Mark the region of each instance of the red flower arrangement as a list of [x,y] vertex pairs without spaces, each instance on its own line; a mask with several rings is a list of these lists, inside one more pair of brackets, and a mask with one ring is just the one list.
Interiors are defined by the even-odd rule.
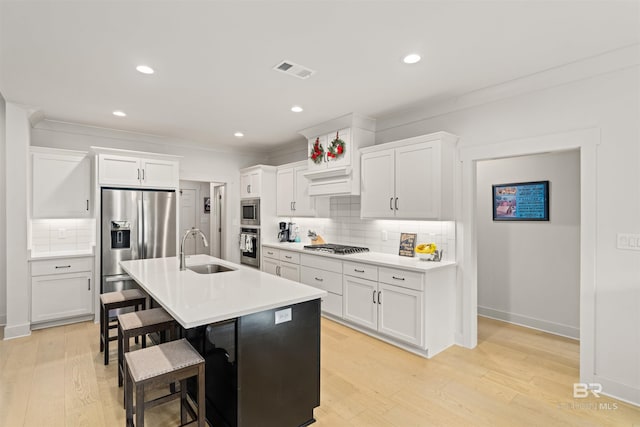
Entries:
[[345,146],[345,142],[339,137],[339,133],[336,131],[336,138],[329,144],[328,148],[327,157],[330,158],[336,159],[344,155],[346,149]]
[[314,161],[315,164],[318,164],[322,162],[324,154],[324,149],[320,143],[319,138],[319,136],[314,143],[310,154],[310,159]]

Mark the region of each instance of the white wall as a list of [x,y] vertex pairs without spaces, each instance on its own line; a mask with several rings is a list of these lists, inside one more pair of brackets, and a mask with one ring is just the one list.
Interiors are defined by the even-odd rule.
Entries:
[[184,141],[106,129],[44,121],[32,129],[32,145],[77,150],[88,150],[92,146],[97,146],[183,156],[180,160],[180,179],[207,182],[219,182],[227,184],[227,221],[226,228],[227,238],[223,256],[233,262],[239,262],[240,258],[236,243],[239,238],[240,227],[239,222],[239,169],[259,163],[264,163],[266,156],[261,153],[234,153],[203,149],[191,146]]
[[444,130],[459,135],[461,147],[478,147],[500,142],[589,128],[599,128],[601,140],[597,150],[597,223],[595,311],[595,366],[592,378],[604,384],[606,392],[640,404],[640,252],[616,249],[616,232],[640,233],[640,119],[639,95],[640,91],[640,51],[637,45],[597,57],[457,98],[441,105],[431,105],[413,109],[402,114],[378,119],[376,139],[378,143]]
[[288,144],[270,152],[266,161],[265,164],[277,166],[298,161],[305,160],[308,158],[307,147],[307,140],[302,136],[300,136],[300,140],[294,143]]
[[[487,316],[579,339],[580,258],[580,159],[578,150],[484,161],[477,163],[477,192],[478,290],[478,313]],[[523,222],[508,222],[492,221],[492,184],[498,184],[550,180],[550,220],[546,222],[527,221]]]
[[[5,175],[6,167],[6,103],[1,93],[0,96],[0,242],[6,242],[6,190],[5,186],[6,182],[6,177]],[[4,325],[6,321],[6,245],[0,243],[0,325]]]
[[30,113],[26,108],[9,102],[6,106],[6,174],[7,178],[6,193],[6,240],[2,243],[6,244],[6,310],[7,320],[4,332],[5,339],[13,338],[30,334],[30,285],[28,281],[27,240],[27,177],[28,152],[30,140]]

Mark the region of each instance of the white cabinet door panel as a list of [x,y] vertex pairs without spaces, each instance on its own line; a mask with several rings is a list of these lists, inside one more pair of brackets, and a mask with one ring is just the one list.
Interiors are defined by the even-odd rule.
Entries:
[[173,161],[169,161],[153,159],[143,159],[141,167],[142,171],[141,176],[141,182],[144,187],[161,188],[175,188],[178,184],[178,163]]
[[294,203],[294,207],[293,216],[315,216],[315,199],[309,195],[309,181],[304,177],[304,173],[309,169],[306,167],[296,167],[294,170],[294,198],[292,199]]
[[92,272],[84,272],[80,273],[48,275],[32,277],[32,305],[31,322],[39,322],[73,317],[92,313]]
[[343,295],[343,314],[345,319],[366,327],[373,329],[377,329],[377,317],[378,305],[376,299],[377,283],[372,281],[348,276],[344,276],[343,283],[344,294]]
[[32,218],[73,218],[88,217],[90,213],[90,204],[91,164],[89,158],[85,156],[48,153],[34,153],[32,159]]
[[424,341],[422,328],[423,322],[423,293],[416,291],[382,283],[380,283],[378,288],[380,293],[380,299],[378,325],[379,332],[383,333],[396,338],[418,346],[422,346]]
[[139,186],[141,177],[141,160],[134,157],[101,154],[99,157],[99,183],[110,185],[126,185]]
[[383,218],[395,216],[394,161],[394,150],[386,150],[382,151],[363,154],[361,158],[361,213],[362,217],[371,218]]
[[267,258],[263,257],[262,267],[262,271],[273,275],[277,275],[278,269],[280,262],[277,260]]
[[295,177],[293,168],[288,168],[286,169],[278,169],[276,175],[276,212],[278,216],[293,216],[294,187],[294,181]]
[[395,154],[396,187],[397,209],[396,216],[403,218],[437,219],[439,215],[441,176],[439,159],[440,155],[439,145],[431,143],[422,143],[398,148]]
[[286,279],[296,281],[300,281],[300,265],[284,262],[280,262],[280,276]]
[[327,296],[322,299],[321,306],[321,310],[329,314],[342,318],[343,316],[342,309],[343,311],[343,296],[331,293],[328,293]]

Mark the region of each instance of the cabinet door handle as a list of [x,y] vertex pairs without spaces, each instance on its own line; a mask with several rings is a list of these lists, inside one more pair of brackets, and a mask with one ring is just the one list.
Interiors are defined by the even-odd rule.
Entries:
[[375,305],[376,301],[376,292],[374,289],[372,297],[373,298],[373,302]]
[[137,171],[137,175],[138,173],[137,179],[140,180],[140,170],[138,167]]
[[378,292],[377,303],[380,304],[381,304],[381,300],[380,299],[382,291],[380,291]]
[[315,280],[321,282],[323,282],[323,278],[314,277]]
[[366,271],[364,270],[355,269],[354,267],[354,271],[359,273],[363,273]]
[[88,278],[88,291],[92,290],[91,289],[91,280],[92,279]]
[[89,211],[89,201],[87,198],[86,203],[86,210]]
[[293,211],[293,203],[291,200],[290,205],[290,210]]
[[393,210],[393,197],[391,197],[390,200],[390,205],[389,203],[390,209],[391,210]]
[[294,200],[293,204],[293,208],[294,212],[296,209],[295,204],[296,206],[296,202]]
[[144,182],[145,178],[145,171],[146,170],[142,169],[142,179]]
[[71,268],[71,265],[65,265],[63,266],[55,266],[55,270],[56,269]]
[[280,268],[282,267],[278,266],[276,268],[276,275],[279,276],[280,276]]
[[249,193],[250,195],[251,191],[251,185],[247,185],[247,193]]
[[398,280],[404,281],[405,279],[404,277],[400,277],[392,276],[393,279]]
[[395,200],[395,210],[398,210],[398,197],[396,197]]

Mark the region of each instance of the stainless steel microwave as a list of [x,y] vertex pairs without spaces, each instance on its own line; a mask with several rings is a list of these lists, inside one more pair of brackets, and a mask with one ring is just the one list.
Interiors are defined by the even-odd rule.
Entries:
[[255,226],[260,225],[260,199],[242,199],[241,202],[241,225],[253,225]]

